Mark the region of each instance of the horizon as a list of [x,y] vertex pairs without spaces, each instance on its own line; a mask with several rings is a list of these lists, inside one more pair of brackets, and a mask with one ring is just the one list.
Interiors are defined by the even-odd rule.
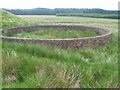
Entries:
[[73,8],[84,9],[88,9],[86,8],[91,9],[95,9],[93,8],[108,10],[118,10],[118,4],[119,0],[99,0],[101,1],[93,0],[88,1],[86,0],[82,1],[76,0],[59,0],[61,1],[53,0],[49,0],[51,1],[45,0],[23,0],[19,1],[17,0],[13,0],[7,1],[9,0],[3,0],[5,1],[1,1],[0,6],[0,8],[13,9],[26,9],[41,8],[47,8],[51,9],[58,8]]
[[[60,9],[100,9],[105,10],[107,9],[97,8],[57,8]],[[35,9],[39,8],[48,9],[58,9],[56,8],[49,8],[41,7],[38,7],[34,8],[23,8],[26,9]],[[7,9],[11,10],[13,9],[11,8],[1,8],[3,9]],[[24,9],[22,8],[16,8],[14,9],[13,10],[20,9]],[[117,10],[107,10],[110,11],[119,11]]]

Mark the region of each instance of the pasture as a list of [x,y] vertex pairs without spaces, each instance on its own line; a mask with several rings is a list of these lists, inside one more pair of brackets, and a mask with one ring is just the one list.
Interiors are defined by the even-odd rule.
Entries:
[[50,28],[44,29],[46,28],[40,28],[42,29],[37,29],[37,30],[33,32],[23,33],[11,35],[13,37],[19,37],[30,38],[34,38],[49,39],[59,39],[74,38],[78,38],[89,37],[101,35],[99,33],[94,31],[80,30],[75,29],[73,30],[66,30],[58,29]]
[[[17,43],[13,43],[3,42],[3,48],[2,52],[3,56],[3,78],[5,79],[3,82],[3,87],[10,88],[63,88],[113,88],[117,87],[118,83],[118,20],[116,19],[100,19],[96,18],[76,17],[72,17],[68,16],[64,17],[60,16],[38,16],[34,15],[28,16],[22,15],[24,16],[17,16],[19,17],[26,21],[31,23],[34,25],[81,25],[99,27],[109,29],[112,33],[113,38],[111,43],[105,46],[104,46],[97,48],[87,48],[75,50],[69,49],[49,48],[45,46],[39,45]],[[14,77],[14,80],[11,82],[9,82],[8,77]],[[88,36],[93,32],[86,33],[85,31],[85,33],[81,35],[88,35]],[[30,37],[34,36],[30,33]],[[24,36],[28,37],[25,33]],[[57,38],[59,35],[58,34],[57,32]],[[69,33],[68,36],[69,38]]]

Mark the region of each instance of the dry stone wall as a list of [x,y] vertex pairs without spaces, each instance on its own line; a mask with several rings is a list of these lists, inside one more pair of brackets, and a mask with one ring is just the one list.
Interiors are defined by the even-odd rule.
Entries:
[[56,25],[52,26],[54,25],[49,26],[51,25],[47,26],[34,26],[18,27],[8,29],[8,33],[12,34],[16,34],[24,32],[32,32],[37,29],[40,28],[58,28],[62,30],[71,30],[69,29],[75,30],[73,29],[82,30],[93,30],[100,33],[101,34],[100,36],[88,37],[82,38],[66,39],[40,39],[26,38],[10,37],[2,37],[4,36],[0,37],[1,38],[3,39],[1,40],[12,42],[30,43],[37,44],[41,44],[46,45],[52,47],[50,46],[54,47],[65,48],[80,49],[78,48],[88,47],[97,48],[97,47],[105,45],[109,43],[110,41],[111,43],[112,38],[112,34],[109,30],[101,28],[92,27],[82,26],[72,26]]
[[4,30],[2,29],[0,29],[0,34],[4,33]]

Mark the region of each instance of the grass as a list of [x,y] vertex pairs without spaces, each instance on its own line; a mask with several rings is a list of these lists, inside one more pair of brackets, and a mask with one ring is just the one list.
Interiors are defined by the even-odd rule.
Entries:
[[[107,19],[93,18],[81,17],[77,17],[71,16],[73,17],[67,16],[63,16],[65,17],[59,16],[60,17],[55,16],[51,16],[39,15],[17,15],[20,17],[24,20],[25,20],[29,22],[41,25],[82,25],[89,26],[102,27],[107,28],[108,26],[113,28],[114,26],[116,29],[116,26],[114,25],[118,24],[117,19]],[[112,23],[113,25],[113,26],[111,25]]]
[[[24,20],[23,20],[16,16],[8,12],[1,10],[0,11],[0,19],[1,17],[0,22],[3,22],[2,23],[2,29],[8,30],[6,29],[13,27],[22,26],[31,25],[31,24]],[[3,21],[1,21],[1,20],[2,20]]]
[[15,34],[11,36],[14,37],[20,37],[31,38],[35,38],[50,39],[57,39],[72,38],[78,38],[87,37],[96,36],[100,35],[98,32],[85,30],[68,30],[56,29],[52,28],[44,29],[45,28],[41,29],[43,28],[39,29],[36,31],[27,33]]
[[[83,50],[64,50],[53,48],[48,48],[44,46],[23,44],[11,43],[4,42],[3,45],[3,70],[3,74],[4,78],[9,75],[13,75],[17,78],[17,82],[14,82],[10,84],[4,83],[3,86],[8,87],[28,87],[29,89],[29,86],[34,87],[75,87],[74,84],[78,84],[77,88],[78,87],[88,88],[95,87],[114,87],[118,84],[116,83],[118,79],[117,76],[118,72],[117,65],[117,53],[115,54],[114,52],[114,55],[110,52],[112,49],[115,53],[115,51],[112,47],[111,50],[110,49],[111,45],[107,45],[104,49],[104,51],[100,49],[103,49],[102,47],[98,49],[92,49],[88,48]],[[11,48],[14,46],[16,48]],[[105,50],[108,49],[110,50],[108,51]]]
[[[117,53],[114,53],[117,50],[113,50],[116,48],[110,48],[112,44],[105,46],[103,51],[102,49],[104,48],[102,47],[98,49],[91,49],[89,48],[81,50],[63,50],[55,48],[48,48],[44,46],[23,44],[11,43],[4,42],[3,45],[3,72],[4,79],[6,76],[13,75],[17,78],[17,81],[12,83],[8,84],[4,82],[3,86],[6,87],[18,87],[16,88],[25,87],[27,88],[32,87],[30,88],[38,87],[36,88],[42,87],[80,87],[84,88],[101,87],[114,87],[117,85],[118,75],[117,77],[118,72],[117,61]],[[114,51],[111,54],[111,50]],[[14,46],[16,48],[11,48]],[[109,51],[105,50],[109,49]]]
[[[2,48],[3,48],[2,52],[3,56],[3,87],[10,88],[63,88],[70,88],[68,87],[75,88],[79,88],[77,87],[86,88],[115,88],[118,84],[118,35],[117,20],[107,19],[86,18],[78,17],[65,17],[45,16],[20,16],[21,18],[36,24],[36,23],[40,25],[79,25],[94,26],[108,29],[112,31],[113,37],[113,39],[111,43],[105,46],[97,48],[87,48],[76,50],[66,49],[50,48],[45,46],[39,45],[30,44],[14,43],[3,42]],[[12,78],[13,76],[17,79],[13,81],[8,83],[4,80],[8,80],[8,76]]]
[[119,19],[118,14],[102,14],[98,13],[100,14],[94,13],[60,13],[55,15],[60,16],[79,16],[77,17],[81,16],[79,17],[85,17],[98,18],[105,18],[114,19],[118,19],[118,17]]

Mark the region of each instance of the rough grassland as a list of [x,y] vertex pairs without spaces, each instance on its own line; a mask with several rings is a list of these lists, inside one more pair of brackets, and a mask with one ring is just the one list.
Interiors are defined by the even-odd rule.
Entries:
[[[111,30],[113,34],[113,39],[112,43],[102,47],[94,49],[90,48],[86,48],[78,50],[68,50],[53,48],[47,48],[46,46],[36,45],[23,44],[13,43],[3,42],[3,79],[4,77],[3,87],[9,87],[16,88],[20,87],[25,88],[50,88],[57,87],[61,88],[66,87],[76,88],[80,87],[85,88],[112,88],[117,87],[118,81],[118,53],[117,55],[118,49],[118,35],[117,20],[109,19],[104,19],[73,17],[65,17],[45,16],[19,16],[22,18],[33,23],[41,25],[54,25],[58,24],[61,25],[79,25],[94,26],[99,27],[106,28]],[[11,81],[8,80],[10,77]],[[47,22],[47,24],[45,23],[43,22]]]
[[75,29],[73,30],[66,30],[60,29],[48,28],[46,29],[42,28],[40,29],[35,30],[37,31],[27,33],[23,33],[11,35],[13,37],[20,37],[31,38],[35,38],[50,39],[59,39],[74,38],[78,38],[89,37],[101,35],[99,33],[94,31],[80,30]]
[[[7,29],[11,27],[22,26],[28,25],[31,24],[27,22],[12,14],[8,12],[1,10],[0,11],[0,17],[2,21],[2,29]],[[0,22],[1,22],[1,21],[0,20]]]

